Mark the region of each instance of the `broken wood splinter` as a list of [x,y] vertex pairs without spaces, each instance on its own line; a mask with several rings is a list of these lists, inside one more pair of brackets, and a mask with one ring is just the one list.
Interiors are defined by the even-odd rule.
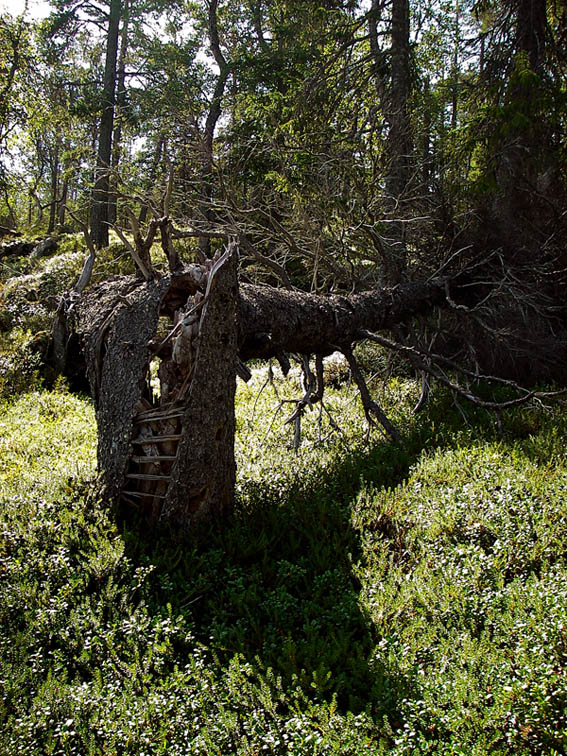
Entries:
[[143,423],[149,421],[153,421],[173,419],[184,415],[185,411],[183,408],[170,411],[165,410],[150,410],[139,413],[134,419],[134,423],[137,424]]
[[126,490],[122,492],[123,497],[124,496],[138,498],[147,498],[166,499],[165,495],[156,494],[151,492],[144,493]]

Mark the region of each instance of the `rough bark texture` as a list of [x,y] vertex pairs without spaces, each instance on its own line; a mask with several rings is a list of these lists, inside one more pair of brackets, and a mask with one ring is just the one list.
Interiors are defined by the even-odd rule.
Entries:
[[[369,292],[348,297],[310,295],[302,292],[247,285],[238,290],[236,251],[203,265],[190,265],[171,275],[144,282],[133,276],[92,286],[69,310],[73,331],[83,339],[90,384],[95,398],[99,437],[98,460],[106,499],[115,504],[121,500],[140,509],[151,519],[183,529],[202,518],[223,515],[230,510],[235,478],[234,443],[234,397],[238,358],[280,356],[285,352],[325,354],[359,339],[360,328],[384,329],[436,304],[444,298],[444,284],[440,281],[404,285],[384,292]],[[156,356],[160,361],[161,395],[156,396],[150,383],[150,362]],[[159,316],[170,318],[169,337],[155,339]]]
[[[92,286],[69,310],[73,332],[82,336],[89,377],[96,404],[99,433],[98,461],[108,501],[136,507],[154,522],[161,522],[181,531],[200,519],[224,515],[230,510],[235,477],[234,446],[234,395],[237,370],[243,376],[241,359],[276,357],[285,368],[287,352],[316,356],[321,367],[321,357],[339,349],[353,360],[351,346],[376,332],[393,329],[440,306],[451,309],[454,317],[472,318],[467,306],[486,299],[485,287],[440,278],[347,296],[324,296],[266,286],[238,285],[236,251],[233,244],[226,253],[200,265],[190,264],[166,276],[145,282],[133,276]],[[485,331],[485,340],[494,333],[488,357],[476,354],[478,370],[493,357],[502,364],[507,353],[521,348],[522,324],[512,333],[506,331],[498,341],[497,323]],[[365,406],[388,430],[388,423],[379,406],[360,390]],[[567,339],[554,334],[554,352],[559,365],[567,353]],[[150,373],[152,359],[158,360],[157,378],[161,389],[155,390],[156,372]],[[167,328],[155,337],[160,316],[168,321]]]
[[89,380],[95,399],[98,428],[98,465],[103,477],[104,492],[112,503],[120,496],[127,462],[131,452],[132,425],[147,370],[150,342],[156,330],[162,299],[172,283],[166,276],[159,280],[141,284],[130,278],[98,287],[96,300],[80,303],[76,316],[80,332],[84,333]]
[[303,292],[248,285],[242,285],[240,290],[239,325],[240,354],[243,359],[277,356],[281,351],[308,354],[329,354],[342,345],[349,345],[361,339],[358,335],[359,329],[378,330],[388,329],[445,301],[445,282],[439,279],[426,282],[407,283],[390,289],[366,292],[347,297],[314,295]]
[[[236,256],[235,252],[219,260],[217,266],[188,266],[177,274],[143,282],[133,276],[93,286],[69,311],[74,332],[82,338],[90,385],[95,400],[98,429],[98,461],[105,499],[114,505],[122,501],[137,506],[150,519],[183,529],[200,519],[225,514],[230,509],[235,479],[234,442],[234,400],[237,352],[236,312],[238,300]],[[185,368],[172,359],[176,340],[171,338],[162,350],[154,338],[160,315],[171,316],[192,304],[191,296],[200,290],[197,325],[199,333],[192,343],[195,356]],[[173,378],[168,388],[162,383],[160,397],[152,396],[149,371],[151,360],[159,353]],[[182,336],[182,322],[178,321],[170,333]]]
[[194,372],[182,421],[182,436],[171,475],[171,479],[160,517],[165,522],[182,527],[195,519],[226,515],[231,508],[236,472],[234,453],[235,418],[234,403],[236,380],[237,343],[235,318],[238,293],[237,284],[236,255],[234,254],[219,271],[214,281],[202,316]]

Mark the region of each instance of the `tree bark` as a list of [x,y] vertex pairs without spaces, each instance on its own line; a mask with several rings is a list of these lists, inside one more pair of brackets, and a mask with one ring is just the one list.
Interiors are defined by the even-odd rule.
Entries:
[[[152,405],[147,385],[150,360],[158,357],[168,376],[175,375],[175,339],[156,346],[152,341],[160,315],[174,316],[177,311],[190,309],[191,296],[203,288],[205,266],[192,265],[171,276],[143,283],[133,278],[104,283],[89,290],[74,308],[75,330],[85,343],[89,376],[97,410],[99,433],[99,464],[105,483],[105,493],[110,501],[138,502],[151,518],[183,529],[201,518],[226,514],[230,509],[234,477],[234,395],[237,361],[257,357],[282,359],[285,352],[325,355],[339,348],[350,352],[350,345],[362,339],[361,331],[387,329],[445,300],[445,282],[438,280],[403,285],[391,290],[369,292],[348,297],[333,296],[327,297],[268,287],[244,285],[237,291],[235,252],[204,290],[205,303],[200,320],[196,358],[186,378],[168,379],[169,387],[161,389],[175,398],[165,404]],[[138,446],[144,448],[153,444],[155,458],[143,457]],[[145,434],[135,436],[135,427],[146,426]],[[172,442],[177,445],[164,451],[160,445]]]
[[380,0],[372,0],[368,21],[369,42],[373,62],[375,87],[380,107],[388,124],[386,143],[386,152],[388,163],[385,180],[386,196],[383,210],[394,220],[390,225],[390,246],[384,257],[384,281],[386,285],[395,285],[403,279],[406,266],[405,234],[404,223],[400,220],[404,215],[402,207],[410,176],[411,129],[408,108],[410,90],[409,61],[409,0],[393,0],[391,14],[390,71],[386,66],[386,53],[380,49],[378,25],[383,6]]
[[334,295],[326,296],[269,287],[242,284],[240,288],[240,303],[238,311],[239,335],[239,353],[243,360],[274,357],[283,352],[327,355],[339,348],[360,341],[360,329],[379,330],[389,329],[445,301],[445,280],[434,279],[430,281],[405,283],[390,289],[375,290],[345,297]]
[[[84,342],[89,378],[95,401],[99,434],[98,459],[107,501],[140,507],[149,519],[182,531],[201,519],[226,515],[230,510],[235,477],[234,448],[234,394],[238,360],[275,356],[281,360],[285,352],[325,355],[340,347],[349,352],[351,344],[362,339],[361,330],[384,330],[445,300],[445,284],[442,280],[402,285],[390,290],[369,292],[348,297],[315,295],[263,286],[237,285],[235,249],[215,263],[194,264],[161,279],[143,282],[133,277],[102,283],[88,290],[71,309],[72,331]],[[157,400],[149,383],[149,365],[156,358],[160,360],[161,395]],[[171,317],[172,329],[169,338],[158,344],[153,341],[159,319],[164,316]],[[178,339],[197,326],[189,346],[189,362],[181,362]]]
[[[353,362],[352,345],[404,324],[408,334],[414,321],[439,307],[474,318],[478,311],[470,308],[487,299],[486,272],[481,277],[484,282],[477,285],[463,272],[457,277],[434,278],[346,296],[309,294],[301,291],[246,284],[237,286],[235,244],[219,259],[188,265],[161,278],[142,281],[134,276],[100,283],[85,291],[67,314],[75,344],[82,340],[97,416],[99,435],[98,460],[108,502],[139,508],[150,521],[173,527],[178,533],[193,526],[199,519],[226,515],[230,510],[234,476],[234,393],[236,374],[244,375],[240,360],[277,357],[286,373],[286,353],[316,356],[320,366],[322,357],[339,349]],[[488,364],[496,369],[521,344],[522,332],[507,332],[486,345]],[[365,386],[359,371],[355,376],[367,414],[373,414],[394,439],[399,436]],[[554,335],[554,358],[561,372],[567,355],[567,341]],[[168,337],[156,340],[157,323],[163,317],[171,319]],[[159,397],[150,379],[150,363],[158,359]],[[494,331],[490,323],[484,335],[485,342]],[[527,341],[533,362],[536,345]],[[403,347],[409,355],[422,354],[409,347]],[[493,353],[504,344],[508,352]],[[322,397],[322,384],[315,392]],[[542,345],[547,334],[541,332]]]
[[235,318],[238,298],[237,279],[237,257],[234,252],[228,262],[220,269],[201,321],[193,376],[181,423],[182,435],[171,474],[171,479],[159,519],[182,529],[191,520],[226,516],[231,511],[236,473],[234,450],[235,420],[234,404],[236,381],[237,337]]
[[[559,214],[553,211],[554,204],[561,195],[554,196],[554,177],[558,175],[558,152],[553,146],[549,124],[542,111],[542,97],[546,96],[543,81],[545,74],[547,17],[547,0],[518,0],[513,6],[516,12],[515,37],[515,54],[510,63],[509,78],[505,95],[505,104],[510,113],[495,151],[496,178],[499,191],[493,203],[492,213],[505,249],[524,250],[526,254],[531,254],[530,249],[539,247],[549,232],[549,223],[555,221]],[[549,184],[544,192],[538,192],[539,177],[545,177],[545,184]],[[526,76],[527,71],[537,76]]]
[[47,233],[52,234],[55,230],[57,215],[60,165],[60,135],[58,132],[55,137],[55,142],[53,155],[50,161],[51,183],[51,197],[49,221]]

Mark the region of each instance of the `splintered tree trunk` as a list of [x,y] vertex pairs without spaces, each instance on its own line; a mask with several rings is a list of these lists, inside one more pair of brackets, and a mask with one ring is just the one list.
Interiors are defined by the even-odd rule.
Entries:
[[[98,463],[107,502],[137,509],[151,522],[169,526],[181,533],[203,518],[221,517],[230,512],[235,480],[234,437],[235,432],[234,399],[238,361],[258,357],[281,357],[287,352],[324,355],[362,339],[361,328],[386,328],[433,306],[445,298],[445,282],[435,280],[347,297],[314,295],[262,286],[238,285],[236,245],[230,245],[223,255],[199,265],[193,264],[174,271],[171,275],[143,282],[135,276],[103,283],[89,289],[69,310],[70,330],[83,342],[89,378],[95,401],[99,434]],[[157,338],[159,319],[168,321],[166,337],[162,327]]]
[[[83,338],[91,387],[95,398],[98,427],[98,461],[105,497],[111,504],[137,507],[150,521],[170,526],[181,532],[199,520],[225,515],[231,510],[235,479],[234,440],[235,427],[234,408],[237,355],[237,253],[231,247],[223,256],[204,265],[193,265],[176,274],[143,283],[130,278],[101,285],[87,294],[70,315],[75,319],[76,333]],[[169,336],[155,339],[159,318],[169,318]],[[156,392],[156,374],[150,368],[158,362],[160,390]]]
[[[137,509],[149,523],[167,526],[180,534],[204,518],[224,517],[231,509],[235,478],[234,439],[235,430],[234,405],[236,375],[245,373],[241,362],[254,358],[278,358],[285,373],[289,365],[285,353],[315,355],[322,372],[322,358],[339,348],[348,358],[366,410],[374,415],[394,439],[380,406],[369,394],[352,353],[353,344],[412,321],[440,306],[464,311],[486,298],[486,285],[475,286],[465,275],[402,283],[392,288],[374,290],[347,296],[310,294],[300,291],[237,283],[237,245],[231,244],[223,254],[201,264],[187,265],[157,279],[142,281],[135,276],[100,283],[85,291],[61,316],[66,318],[74,343],[82,343],[97,414],[98,432],[98,463],[106,500],[113,505]],[[564,376],[567,342],[554,338],[554,361],[547,375]],[[508,346],[514,351],[522,346],[522,329],[507,335]],[[316,393],[323,394],[318,370]],[[547,359],[543,340],[542,362]]]
[[182,420],[182,434],[161,515],[162,520],[181,526],[196,518],[224,516],[231,510],[236,471],[234,453],[235,417],[234,406],[236,379],[237,350],[236,309],[238,298],[236,266],[236,253],[218,272],[201,317],[194,371]]

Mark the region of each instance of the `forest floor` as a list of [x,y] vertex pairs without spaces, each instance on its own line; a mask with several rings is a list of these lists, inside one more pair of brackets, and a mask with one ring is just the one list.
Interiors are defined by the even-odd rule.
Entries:
[[567,411],[525,406],[496,418],[480,410],[457,406],[448,394],[437,394],[421,415],[410,414],[418,392],[413,380],[397,378],[373,387],[404,434],[404,449],[375,434],[366,442],[360,402],[338,366],[337,388],[329,390],[326,405],[340,431],[332,432],[327,414],[316,409],[304,419],[302,446],[293,452],[293,428],[283,423],[290,404],[274,414],[280,400],[300,388],[278,378],[259,393],[269,374],[257,369],[250,385],[239,385],[237,408],[238,485],[235,516],[199,532],[181,546],[133,521],[118,521],[94,494],[96,432],[92,404],[61,387],[19,394],[0,403],[0,750],[1,756],[94,755],[363,754],[563,754],[567,747]]

